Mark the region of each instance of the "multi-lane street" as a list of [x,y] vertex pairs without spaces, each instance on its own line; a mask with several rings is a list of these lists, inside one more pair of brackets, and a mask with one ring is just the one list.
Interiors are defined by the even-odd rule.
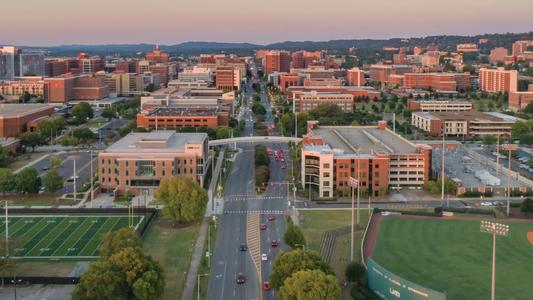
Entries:
[[[259,195],[255,193],[254,170],[254,144],[249,144],[238,145],[239,151],[236,157],[231,174],[227,180],[224,195],[224,214],[219,218],[218,230],[209,283],[208,299],[275,299],[275,291],[263,291],[263,283],[269,279],[274,258],[280,249],[287,248],[282,242],[285,226],[285,213],[287,205],[286,169],[282,169],[279,161],[271,159],[271,165],[270,184],[264,193]],[[253,93],[253,89],[249,83],[242,111],[242,117],[247,122],[242,136],[253,136],[253,115],[250,109]],[[288,154],[287,146],[282,144],[270,144],[265,146],[275,149],[282,149]],[[238,284],[236,279],[239,273],[245,277],[245,283]],[[266,229],[259,231],[257,222],[266,225]],[[262,101],[269,111],[264,93],[262,90]],[[272,118],[269,114],[265,120],[266,125],[272,122]],[[279,247],[272,247],[272,241],[279,241]],[[261,260],[262,254],[266,254],[267,260]],[[272,221],[267,220],[269,214],[273,217]],[[241,249],[241,245],[246,245],[246,250]]]

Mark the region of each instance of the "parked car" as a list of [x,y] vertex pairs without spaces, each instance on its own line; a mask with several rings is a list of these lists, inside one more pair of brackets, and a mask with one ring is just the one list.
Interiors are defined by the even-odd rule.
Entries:
[[267,254],[263,253],[261,257],[262,262],[263,261],[267,261],[268,259]]

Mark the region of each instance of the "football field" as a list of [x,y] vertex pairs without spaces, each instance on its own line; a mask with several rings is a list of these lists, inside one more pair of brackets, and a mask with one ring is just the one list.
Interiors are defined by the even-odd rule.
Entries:
[[[16,214],[8,216],[9,224],[8,232],[14,246],[12,250],[11,257],[31,259],[89,259],[98,257],[98,247],[104,233],[126,227],[131,223],[135,228],[143,221],[144,217],[135,215],[131,221],[127,214],[91,214],[87,215],[71,214],[47,214],[37,215]],[[0,236],[4,238],[6,229],[5,216],[1,216]]]

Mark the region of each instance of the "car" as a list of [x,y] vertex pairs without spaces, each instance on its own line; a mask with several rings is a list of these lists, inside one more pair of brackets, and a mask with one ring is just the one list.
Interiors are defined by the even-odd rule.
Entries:
[[275,248],[279,246],[279,242],[277,240],[273,240],[272,242],[271,240],[271,247]]
[[272,214],[269,214],[267,217],[268,221],[272,221],[276,219],[275,218]]
[[50,168],[51,167],[44,167],[40,170],[44,171],[48,171]]
[[247,247],[246,244],[241,244],[239,248],[240,251],[247,251]]
[[286,169],[286,164],[282,164],[281,167],[281,169]]
[[268,259],[267,254],[263,253],[261,257],[262,262],[263,261],[267,261]]
[[268,291],[272,290],[271,289],[271,286],[269,281],[265,281],[264,283],[263,281],[263,290]]
[[67,181],[68,182],[72,182],[76,180],[79,180],[79,176],[72,176],[68,178]]
[[260,224],[260,230],[266,230],[267,227],[266,224],[262,224],[264,223]]
[[236,276],[236,283],[239,284],[244,284],[245,282],[245,277],[242,273],[238,273]]

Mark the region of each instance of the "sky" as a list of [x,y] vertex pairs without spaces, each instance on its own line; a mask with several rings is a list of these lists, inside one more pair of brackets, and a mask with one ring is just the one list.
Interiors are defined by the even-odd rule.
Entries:
[[533,1],[529,0],[312,0],[30,0],[18,1],[3,2],[0,11],[0,44],[36,46],[79,44],[159,43],[167,45],[190,41],[246,42],[261,44],[291,40],[291,41],[372,38],[415,37],[446,34],[471,35],[482,33],[528,32],[533,30]]

